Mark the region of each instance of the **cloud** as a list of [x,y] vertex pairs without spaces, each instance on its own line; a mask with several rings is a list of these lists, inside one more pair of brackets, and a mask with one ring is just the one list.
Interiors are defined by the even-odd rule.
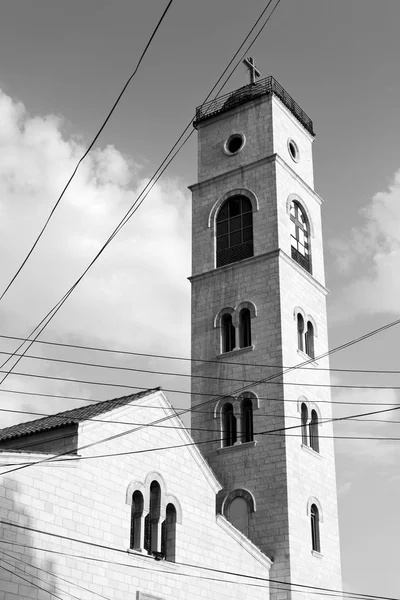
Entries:
[[400,262],[400,170],[394,174],[392,182],[385,191],[377,193],[366,207],[360,211],[361,224],[352,228],[349,236],[336,238],[330,242],[330,249],[335,257],[337,270],[344,276],[348,278],[344,293],[341,297],[342,305],[344,298],[347,305],[343,307],[343,316],[356,313],[370,315],[381,312],[398,314],[399,306],[398,299],[400,295],[400,274],[398,266]]
[[[167,178],[155,186],[142,206],[103,254],[55,318],[43,337],[47,338],[147,352],[189,355],[190,299],[187,277],[190,273],[190,205],[188,193],[181,181]],[[81,274],[149,180],[133,156],[126,156],[113,146],[96,147],[84,161],[31,258],[12,287],[0,304],[1,333],[26,336]],[[0,91],[0,251],[1,260],[0,291],[4,289],[27,253],[85,148],[80,137],[66,135],[62,118],[53,115],[30,116],[23,104]],[[60,367],[46,367],[24,361],[22,370],[34,367],[42,373],[60,372]],[[43,383],[20,381],[18,387],[35,391],[42,389]],[[66,390],[67,385],[52,384],[51,391]],[[11,346],[3,341],[0,348],[9,350]],[[2,400],[16,405],[15,397]],[[153,384],[149,375],[145,385]],[[93,396],[85,388],[82,393]],[[36,346],[35,353],[44,352]]]

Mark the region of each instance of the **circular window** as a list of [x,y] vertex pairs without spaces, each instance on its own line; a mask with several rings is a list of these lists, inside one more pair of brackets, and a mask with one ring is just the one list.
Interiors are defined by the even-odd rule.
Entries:
[[298,162],[299,158],[299,152],[297,144],[291,139],[289,139],[288,142],[288,147],[289,153],[292,159],[296,162]]
[[245,143],[245,136],[240,133],[235,133],[228,138],[224,144],[224,150],[226,154],[232,155],[238,153],[243,147]]

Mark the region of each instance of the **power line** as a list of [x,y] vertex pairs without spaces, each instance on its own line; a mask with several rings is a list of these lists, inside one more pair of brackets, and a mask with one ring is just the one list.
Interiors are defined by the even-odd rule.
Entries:
[[79,160],[75,168],[52,209],[43,226],[28,253],[0,297],[0,302],[18,276],[21,271],[33,252],[49,223],[64,195],[78,170],[80,166],[95,144],[107,124],[120,101],[129,84],[135,76],[159,28],[171,5],[174,0],[169,0],[168,4],[159,20],[148,41],[133,72],[126,82],[109,112],[87,149]]
[[[51,592],[43,587],[33,582],[19,574],[14,572],[0,564],[0,568],[14,576],[17,577],[33,586],[42,591],[59,600],[65,600],[60,596],[59,596],[53,592]],[[0,559],[4,562],[7,562],[3,560],[5,559]]]

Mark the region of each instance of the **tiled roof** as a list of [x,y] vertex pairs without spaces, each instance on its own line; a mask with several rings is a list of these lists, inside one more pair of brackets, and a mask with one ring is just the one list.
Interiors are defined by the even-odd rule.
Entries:
[[14,425],[0,430],[0,441],[28,435],[69,425],[78,424],[83,421],[89,420],[102,414],[131,403],[155,392],[162,388],[158,387],[153,389],[149,389],[138,393],[110,400],[103,401],[78,408],[58,413],[50,416],[35,420]]

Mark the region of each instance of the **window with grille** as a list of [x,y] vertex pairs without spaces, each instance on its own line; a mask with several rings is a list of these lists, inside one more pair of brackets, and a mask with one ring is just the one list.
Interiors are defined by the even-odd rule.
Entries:
[[301,206],[298,202],[294,201],[291,204],[290,212],[291,228],[291,257],[306,270],[311,273],[311,261],[309,243],[309,227],[305,213]]
[[237,195],[230,198],[223,204],[218,213],[216,221],[216,241],[217,267],[219,267],[239,261],[249,257],[253,256],[253,224],[252,205],[249,199],[244,196]]

